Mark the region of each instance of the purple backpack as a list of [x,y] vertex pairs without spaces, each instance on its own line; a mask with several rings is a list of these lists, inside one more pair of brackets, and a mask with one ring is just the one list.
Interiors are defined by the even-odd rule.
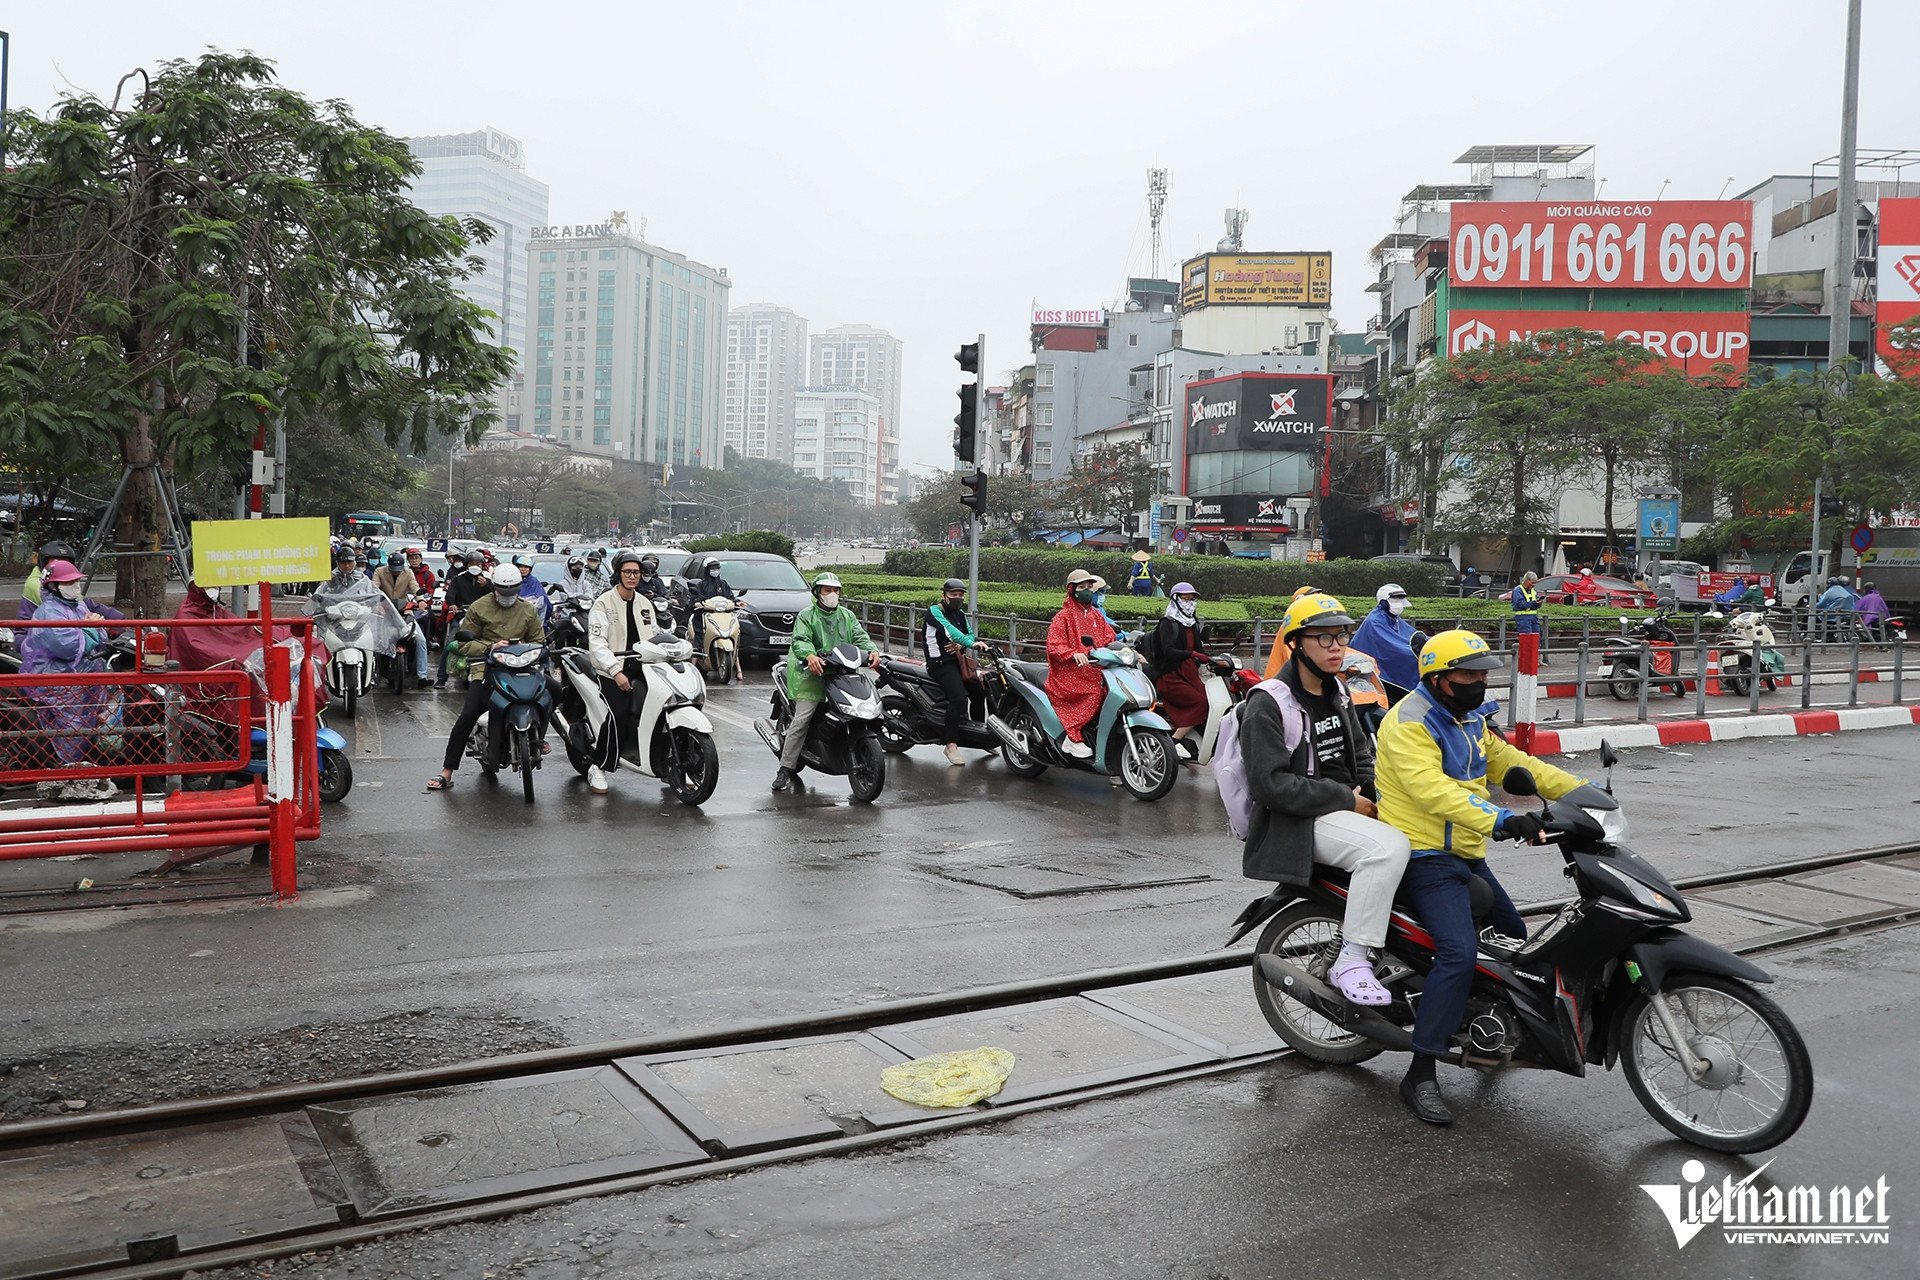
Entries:
[[[1248,703],[1244,702],[1223,719],[1211,764],[1211,768],[1221,800],[1226,810],[1230,830],[1236,839],[1245,841],[1259,804],[1251,794],[1247,779],[1247,766],[1238,740],[1239,720]],[[1260,682],[1248,695],[1247,702],[1262,691],[1278,705],[1281,714],[1285,746],[1289,752],[1297,748],[1306,733],[1306,716],[1287,684],[1277,678]],[[1311,777],[1316,764],[1309,755],[1308,772]]]

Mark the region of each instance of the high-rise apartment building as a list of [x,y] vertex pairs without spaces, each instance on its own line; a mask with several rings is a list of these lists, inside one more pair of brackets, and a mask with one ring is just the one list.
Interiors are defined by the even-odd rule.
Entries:
[[795,398],[800,386],[808,380],[807,320],[789,309],[771,304],[755,304],[733,309],[728,318],[724,443],[742,456],[793,463],[793,419]]
[[891,505],[899,500],[901,374],[902,342],[885,331],[865,324],[841,325],[812,336],[811,345],[811,386],[852,386],[871,393],[879,403],[878,456],[876,462],[877,502]]
[[[487,244],[473,246],[471,252],[486,263],[483,270],[460,285],[465,297],[498,316],[491,329],[494,342],[517,347],[525,333],[528,286],[525,271],[527,246],[533,229],[545,225],[550,214],[548,185],[526,174],[522,143],[490,127],[469,133],[410,138],[408,144],[423,171],[412,182],[411,197],[416,205],[432,215],[482,219],[495,230]],[[522,429],[503,391],[499,407],[505,426],[516,431]]]
[[645,463],[653,469],[721,466],[725,389],[725,349],[730,283],[727,273],[627,235],[625,217],[594,225],[540,227],[525,257],[536,296],[528,321],[525,348],[531,370],[523,397],[533,432],[574,450]]
[[796,397],[794,415],[794,468],[803,474],[846,483],[854,499],[871,507],[881,500],[879,466],[883,408],[878,395],[849,385],[800,388]]

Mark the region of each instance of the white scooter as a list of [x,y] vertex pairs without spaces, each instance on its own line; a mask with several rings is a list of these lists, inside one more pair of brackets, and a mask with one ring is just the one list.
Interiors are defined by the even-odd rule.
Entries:
[[558,652],[554,722],[559,728],[570,762],[583,777],[595,764],[608,774],[624,768],[659,778],[685,804],[698,806],[711,797],[718,780],[719,764],[712,723],[703,710],[706,688],[704,678],[691,663],[691,644],[661,630],[618,656],[638,660],[644,691],[635,731],[637,747],[632,755],[620,754],[617,724],[586,649],[572,648]]
[[1196,752],[1192,759],[1198,765],[1208,765],[1216,748],[1222,723],[1259,679],[1258,674],[1245,669],[1239,661],[1230,655],[1222,655],[1200,666],[1200,677],[1206,692],[1208,707],[1207,719],[1200,733],[1183,741],[1194,741]]

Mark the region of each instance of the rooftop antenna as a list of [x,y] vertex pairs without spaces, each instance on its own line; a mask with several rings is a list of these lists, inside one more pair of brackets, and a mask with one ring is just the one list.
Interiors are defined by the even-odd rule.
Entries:
[[1164,168],[1149,168],[1147,172],[1148,183],[1147,200],[1151,233],[1151,278],[1159,280],[1161,273],[1161,228],[1168,188],[1168,170]]
[[1672,183],[1670,178],[1663,181],[1662,185],[1656,195],[1655,199],[1657,200],[1662,198],[1666,189]]
[[1228,208],[1225,212],[1225,223],[1227,234],[1216,246],[1219,251],[1239,252],[1243,250],[1244,228],[1250,216],[1249,210]]
[[1607,179],[1603,177],[1596,188],[1596,197],[1603,191],[1607,181]]
[[1733,176],[1729,176],[1716,199],[1723,199],[1727,190],[1735,179]]

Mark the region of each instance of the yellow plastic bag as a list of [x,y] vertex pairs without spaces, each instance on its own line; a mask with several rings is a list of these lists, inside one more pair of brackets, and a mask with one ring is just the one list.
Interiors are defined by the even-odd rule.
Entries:
[[941,1053],[884,1068],[881,1075],[882,1087],[888,1094],[906,1102],[932,1107],[955,1108],[968,1106],[999,1093],[1015,1065],[1015,1054],[1001,1048],[983,1047],[975,1049]]

